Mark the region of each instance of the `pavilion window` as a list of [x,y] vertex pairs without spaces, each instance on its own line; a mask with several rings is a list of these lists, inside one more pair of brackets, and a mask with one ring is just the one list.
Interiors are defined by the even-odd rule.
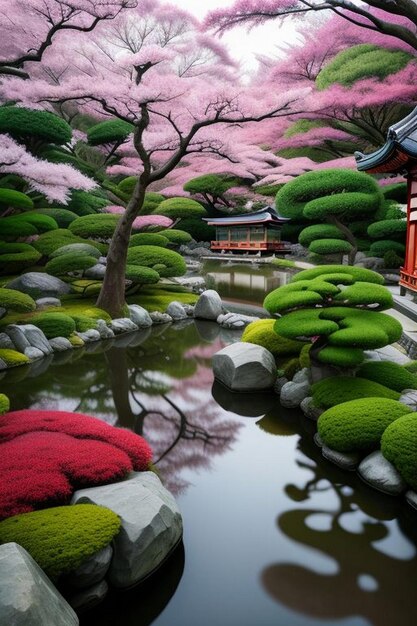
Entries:
[[262,226],[255,226],[250,229],[250,241],[253,242],[264,241],[264,227]]
[[217,227],[216,232],[216,240],[219,241],[228,241],[229,239],[229,229],[226,227]]
[[270,228],[272,229],[267,229],[267,241],[272,243],[281,241],[281,234],[280,230]]
[[241,242],[246,241],[247,237],[247,227],[233,227],[231,230],[231,241],[236,242]]

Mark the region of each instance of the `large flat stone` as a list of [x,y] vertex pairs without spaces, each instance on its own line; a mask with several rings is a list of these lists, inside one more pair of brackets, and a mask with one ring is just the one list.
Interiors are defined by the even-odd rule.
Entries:
[[22,547],[15,543],[8,543],[0,546],[0,624],[7,626],[77,626],[79,622],[77,615],[33,559]]
[[159,566],[179,541],[182,535],[182,518],[174,497],[165,489],[157,476],[152,472],[133,473],[128,480],[100,487],[76,491],[72,500],[73,504],[86,502],[104,506],[109,508],[120,516],[122,524],[121,530],[113,542],[114,553],[108,575],[109,581],[116,587],[129,587],[139,582]]
[[214,355],[212,361],[214,376],[229,388],[236,391],[251,391],[272,388],[276,379],[276,367],[273,355],[266,349],[258,345],[244,342],[237,342],[233,344],[225,347]]
[[28,272],[16,278],[7,284],[7,288],[17,290],[27,294],[36,299],[43,297],[55,297],[67,294],[70,292],[70,286],[66,283],[58,278],[42,272]]
[[368,484],[374,488],[384,493],[391,495],[399,495],[406,490],[407,486],[399,473],[393,465],[384,457],[380,451],[375,451],[362,460],[358,468],[359,476]]
[[358,453],[354,452],[349,453],[345,452],[340,452],[336,450],[332,449],[325,445],[322,445],[322,453],[323,457],[330,461],[344,470],[353,471],[356,469],[360,461],[360,457]]

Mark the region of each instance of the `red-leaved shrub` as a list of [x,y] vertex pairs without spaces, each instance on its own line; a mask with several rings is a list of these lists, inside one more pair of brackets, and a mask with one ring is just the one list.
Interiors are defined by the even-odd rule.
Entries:
[[148,468],[152,455],[150,447],[143,438],[129,431],[113,427],[92,417],[80,414],[55,411],[38,411],[26,410],[7,413],[0,418],[0,519],[39,508],[67,502],[76,488],[94,486],[119,480],[132,470],[140,471]]

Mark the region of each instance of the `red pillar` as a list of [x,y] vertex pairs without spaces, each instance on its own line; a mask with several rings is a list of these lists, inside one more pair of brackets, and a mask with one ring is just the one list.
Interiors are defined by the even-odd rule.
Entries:
[[400,285],[417,292],[417,171],[410,171],[408,177],[408,191],[407,214],[406,252],[404,266],[401,270],[400,275]]

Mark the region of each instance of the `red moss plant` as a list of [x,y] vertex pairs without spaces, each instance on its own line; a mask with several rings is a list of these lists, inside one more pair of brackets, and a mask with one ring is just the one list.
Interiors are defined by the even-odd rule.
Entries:
[[0,519],[52,505],[68,502],[76,488],[97,486],[123,479],[131,470],[142,471],[148,469],[152,456],[151,448],[143,438],[127,430],[116,428],[87,415],[55,411],[39,411],[26,410],[7,413],[0,417],[0,474],[2,478],[0,488]]

